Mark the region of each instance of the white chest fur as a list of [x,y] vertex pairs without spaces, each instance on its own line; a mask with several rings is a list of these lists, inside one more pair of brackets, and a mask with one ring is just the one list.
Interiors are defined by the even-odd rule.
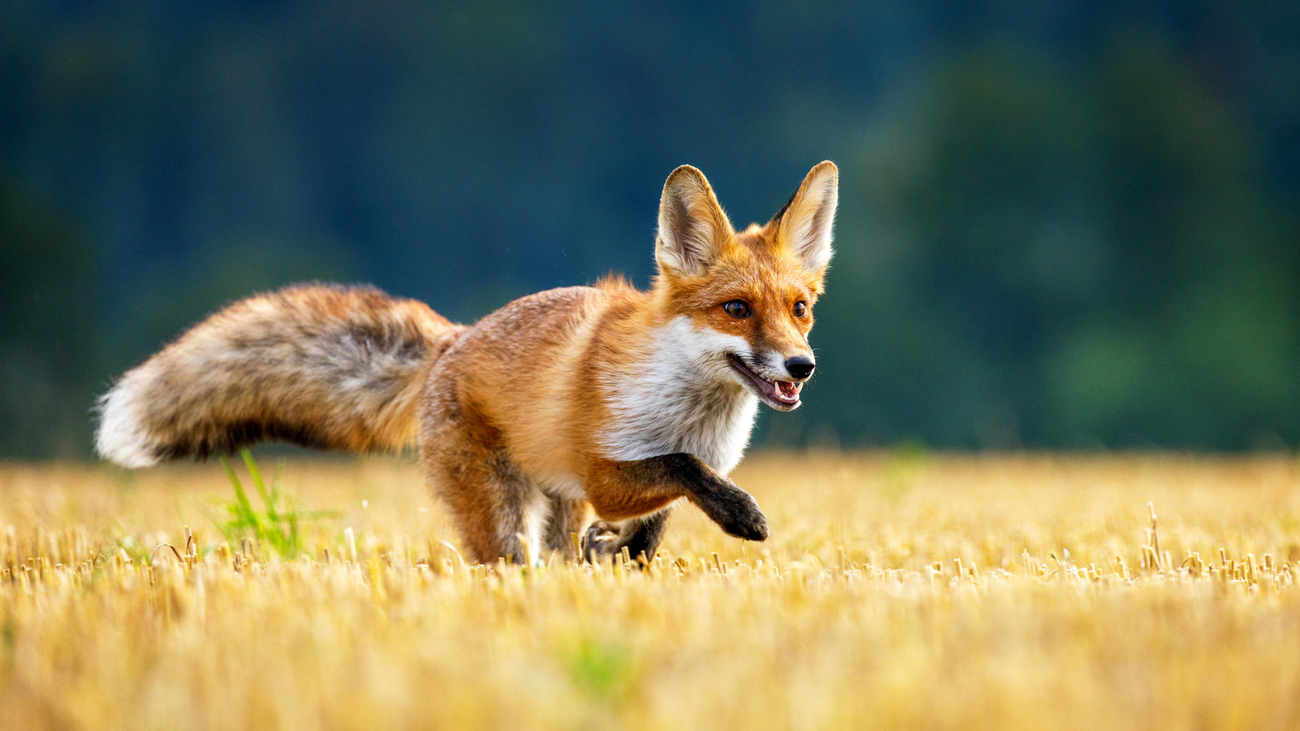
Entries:
[[606,458],[625,462],[678,452],[693,454],[722,474],[727,474],[738,464],[747,445],[758,408],[758,398],[733,378],[725,353],[746,353],[751,349],[742,338],[695,327],[687,317],[677,317],[657,331],[650,353],[622,374],[612,375],[605,384],[612,419],[600,436]]

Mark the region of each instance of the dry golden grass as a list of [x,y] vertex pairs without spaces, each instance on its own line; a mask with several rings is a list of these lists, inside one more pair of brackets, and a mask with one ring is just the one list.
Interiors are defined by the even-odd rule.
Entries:
[[[232,494],[219,465],[127,473],[106,467],[8,466],[0,470],[0,728],[393,728],[397,727],[868,728],[1300,728],[1300,463],[1290,458],[993,458],[767,454],[750,457],[734,477],[767,509],[772,537],[766,544],[744,544],[725,536],[689,505],[679,509],[659,559],[649,572],[553,563],[542,569],[465,567],[450,547],[457,538],[413,465],[395,461],[290,462],[285,486],[311,507],[341,511],[341,517],[307,525],[303,556],[281,560],[251,545],[229,545],[205,514]],[[1150,539],[1149,501],[1158,513],[1158,553]],[[194,546],[187,552],[184,525],[194,529]]]

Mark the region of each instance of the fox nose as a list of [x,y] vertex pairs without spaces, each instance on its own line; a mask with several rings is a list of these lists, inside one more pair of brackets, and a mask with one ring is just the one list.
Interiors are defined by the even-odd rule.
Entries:
[[795,356],[785,360],[784,366],[788,373],[795,378],[802,380],[808,378],[814,370],[815,366],[813,359],[805,356]]

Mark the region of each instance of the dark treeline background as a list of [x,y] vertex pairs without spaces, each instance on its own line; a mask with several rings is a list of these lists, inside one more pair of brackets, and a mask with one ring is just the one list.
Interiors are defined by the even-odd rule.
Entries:
[[684,162],[703,168],[737,225],[770,217],[814,163],[829,157],[842,169],[837,253],[814,335],[819,372],[798,413],[764,417],[758,444],[887,445],[910,441],[949,448],[1284,448],[1300,441],[1300,3],[1227,0],[1001,2],[585,3],[428,2],[190,3],[167,0],[109,3],[8,0],[0,6],[0,457],[88,456],[94,398],[116,375],[229,299],[300,280],[366,281],[467,322],[532,290],[588,282],[612,270],[649,282],[657,198],[668,171]]

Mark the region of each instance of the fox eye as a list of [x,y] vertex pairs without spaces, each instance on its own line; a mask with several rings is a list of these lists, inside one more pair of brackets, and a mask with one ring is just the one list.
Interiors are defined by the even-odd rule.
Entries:
[[741,300],[731,300],[722,305],[725,312],[732,317],[738,319],[743,319],[748,317],[751,312],[750,306],[745,302]]
[[797,318],[802,318],[806,315],[807,309],[806,302],[800,301],[793,306],[793,315]]

